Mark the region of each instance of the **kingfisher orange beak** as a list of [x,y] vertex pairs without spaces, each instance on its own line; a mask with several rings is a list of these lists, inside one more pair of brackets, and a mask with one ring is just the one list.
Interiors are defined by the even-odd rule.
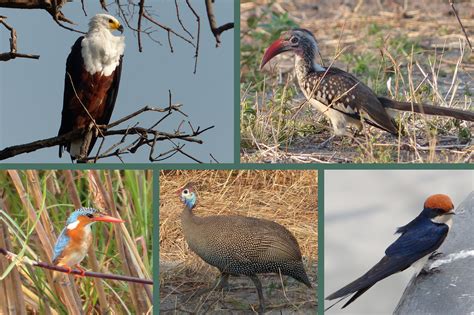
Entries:
[[92,221],[96,222],[97,221],[105,222],[116,223],[124,223],[125,221],[114,217],[108,216],[104,215],[106,216],[101,216],[93,218]]
[[278,39],[270,45],[267,49],[262,59],[261,66],[260,64],[260,69],[264,69],[263,68],[267,62],[277,55],[287,51],[291,50],[291,46],[290,46],[282,39]]

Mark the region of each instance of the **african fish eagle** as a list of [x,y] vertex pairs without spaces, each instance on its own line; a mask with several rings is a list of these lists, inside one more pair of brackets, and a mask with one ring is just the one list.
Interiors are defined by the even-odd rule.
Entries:
[[[105,125],[109,123],[118,93],[125,43],[124,36],[113,36],[112,31],[117,30],[123,33],[123,27],[115,17],[105,14],[97,14],[90,20],[88,33],[78,38],[73,46],[67,59],[61,125],[57,136],[59,136],[74,130],[93,127],[92,117],[97,125]],[[86,138],[82,138],[59,146],[59,158],[65,149],[70,153],[72,161],[81,155],[80,154]],[[87,153],[89,155],[95,143],[96,139],[95,134],[90,141]]]

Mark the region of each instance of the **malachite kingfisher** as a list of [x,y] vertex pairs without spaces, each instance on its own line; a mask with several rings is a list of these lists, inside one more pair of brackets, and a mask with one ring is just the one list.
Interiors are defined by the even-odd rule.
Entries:
[[81,268],[79,264],[85,257],[92,242],[92,236],[91,225],[96,222],[122,223],[126,221],[106,215],[98,210],[91,208],[81,208],[74,211],[68,218],[66,222],[66,226],[62,231],[57,240],[54,249],[53,264],[59,266],[67,268],[71,273],[73,265],[81,272],[81,276],[85,276],[85,270]]

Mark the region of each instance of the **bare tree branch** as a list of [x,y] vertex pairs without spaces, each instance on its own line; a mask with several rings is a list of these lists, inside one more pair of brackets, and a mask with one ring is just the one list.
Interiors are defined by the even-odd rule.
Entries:
[[141,31],[142,17],[143,17],[145,0],[140,0],[140,2],[139,7],[140,5],[139,12],[138,23],[137,28],[138,44],[139,48],[139,52],[142,52],[142,46],[141,37],[142,29]]
[[220,43],[221,43],[220,36],[224,31],[231,29],[234,27],[234,23],[227,23],[218,27],[217,24],[214,13],[213,4],[214,6],[214,1],[212,0],[205,0],[207,14],[211,30],[216,40],[216,47],[219,47]]
[[[168,32],[168,36],[170,39],[170,34],[172,34],[180,38],[186,42],[190,44],[194,47],[195,45],[193,42],[182,35],[173,30],[172,28],[160,23],[154,19],[149,15],[146,12],[145,14],[144,12],[143,17],[152,23],[156,25],[164,30]],[[169,41],[171,51],[173,51],[173,48],[171,44],[171,41]]]
[[20,1],[16,0],[0,0],[0,7],[8,8],[21,9],[42,9],[48,12],[52,16],[55,21],[60,22],[65,22],[71,24],[75,24],[74,22],[65,17],[61,10],[64,5],[69,1],[67,0],[24,0]]
[[72,270],[64,267],[52,265],[44,262],[40,262],[32,260],[26,257],[19,259],[17,255],[9,251],[4,248],[0,248],[0,254],[3,254],[9,260],[14,261],[18,264],[27,264],[33,266],[55,271],[81,276],[93,277],[98,278],[116,280],[138,283],[144,284],[153,285],[153,281],[151,280],[133,277],[113,274],[107,274],[96,272],[87,271],[83,272],[79,270],[74,269]]
[[33,55],[29,54],[17,53],[17,39],[16,30],[5,22],[6,17],[2,16],[0,16],[0,24],[2,24],[10,33],[10,51],[6,53],[0,53],[0,61],[6,61],[17,58],[23,58],[38,59],[41,57],[38,55]]
[[[102,142],[98,152],[95,156],[87,157],[85,156],[78,159],[78,162],[88,162],[114,156],[120,158],[121,155],[130,154],[134,153],[143,146],[149,147],[151,157],[154,152],[157,142],[170,141],[176,148],[176,144],[171,140],[175,139],[200,144],[204,142],[196,137],[215,127],[211,126],[204,129],[197,128],[195,131],[193,127],[190,132],[183,132],[179,130],[172,132],[165,132],[154,129],[166,118],[170,116],[174,111],[186,115],[180,110],[181,104],[171,104],[167,107],[163,108],[158,108],[147,106],[135,112],[105,126],[97,125],[97,128],[86,128],[72,131],[63,135],[19,145],[8,147],[0,151],[0,160],[4,160],[22,154],[32,152],[38,150],[63,144],[67,144],[72,141],[93,135],[104,139],[105,137],[122,135],[121,139],[103,152],[99,151],[102,149]],[[117,126],[146,112],[153,112],[166,113],[164,117],[160,118],[158,122],[147,128],[136,125],[128,128],[113,130],[112,128]],[[134,139],[127,144],[126,141],[134,135]],[[100,134],[96,131],[98,129]],[[181,152],[184,155],[189,156]]]
[[197,36],[195,50],[195,57],[194,55],[195,61],[194,69],[193,73],[196,74],[197,68],[198,57],[199,53],[200,35],[200,17],[191,5],[189,1],[190,0],[186,0],[186,2],[189,8],[192,12],[196,19],[197,23]]
[[177,0],[175,0],[175,5],[177,17],[179,23],[183,30],[193,39],[195,38],[192,35],[184,25],[184,24],[181,19],[180,15],[179,6],[177,2]]

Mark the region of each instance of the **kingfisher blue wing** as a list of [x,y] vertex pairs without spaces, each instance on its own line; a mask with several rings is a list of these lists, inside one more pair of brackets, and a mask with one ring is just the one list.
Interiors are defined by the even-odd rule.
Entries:
[[70,242],[70,238],[68,235],[67,237],[66,228],[64,228],[58,238],[54,247],[53,263],[56,264],[57,262],[57,260],[63,252],[66,247],[69,243]]
[[337,291],[333,293],[326,298],[328,300],[345,297],[355,292],[355,294],[343,307],[343,308],[351,303],[375,284],[379,281],[395,273],[405,270],[415,262],[434,251],[440,246],[446,237],[449,230],[448,226],[444,224],[427,224],[421,221],[415,228],[407,230],[392,244],[385,251],[386,255],[374,266],[366,273],[359,278]]

